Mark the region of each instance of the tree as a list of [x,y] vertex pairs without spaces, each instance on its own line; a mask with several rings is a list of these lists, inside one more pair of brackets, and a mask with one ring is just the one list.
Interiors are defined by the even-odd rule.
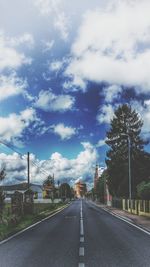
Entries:
[[[0,190],[0,219],[2,219],[4,206],[4,202],[5,198],[2,188]],[[6,176],[6,173],[5,168],[4,166],[0,172],[0,181],[4,180]]]
[[110,129],[107,133],[107,137],[106,142],[110,148],[107,153],[107,157],[106,162],[108,171],[109,179],[108,181],[111,194],[117,196],[129,197],[128,168],[129,167],[128,160],[128,149],[129,141],[130,139],[131,163],[132,188],[132,198],[136,192],[136,188],[137,184],[144,180],[149,178],[150,172],[148,166],[150,163],[150,155],[144,151],[144,146],[146,143],[140,136],[143,123],[136,111],[132,109],[130,105],[124,104],[121,106],[115,111],[113,119],[111,121],[111,125]]
[[53,178],[50,174],[46,179],[45,181],[44,179],[43,185],[45,192],[45,198],[52,198],[53,200],[54,196],[55,187],[54,182],[54,176]]
[[54,186],[54,179],[50,174],[46,179],[45,181],[44,179],[43,186]]
[[71,198],[72,196],[72,194],[70,186],[68,183],[63,183],[62,185],[61,183],[59,190],[60,190],[60,194],[61,198],[65,200],[67,198]]
[[137,185],[137,194],[140,199],[149,200],[150,200],[150,182],[147,183],[144,181],[142,182],[141,183]]
[[105,201],[105,191],[106,183],[108,180],[109,179],[107,170],[104,170],[98,182],[97,188],[98,186],[98,191],[100,202],[104,203]]

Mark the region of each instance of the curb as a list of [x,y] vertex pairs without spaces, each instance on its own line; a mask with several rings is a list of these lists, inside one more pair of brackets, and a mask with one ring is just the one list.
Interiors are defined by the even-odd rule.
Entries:
[[49,219],[57,214],[69,206],[71,203],[67,204],[64,206],[64,207],[56,209],[56,210],[55,212],[51,214],[47,217],[33,224],[18,232],[5,239],[1,241],[0,240],[0,245],[1,245],[16,237],[17,236],[18,236],[23,233],[32,228],[45,221]]
[[101,208],[98,204],[94,203],[93,204],[102,209],[106,212],[119,219],[138,229],[139,230],[140,230],[145,233],[149,235],[150,237],[150,231],[146,228],[145,228],[142,226],[138,224],[132,223],[134,222],[130,219],[124,216],[118,215],[118,214],[114,212],[109,210],[109,209],[102,207]]

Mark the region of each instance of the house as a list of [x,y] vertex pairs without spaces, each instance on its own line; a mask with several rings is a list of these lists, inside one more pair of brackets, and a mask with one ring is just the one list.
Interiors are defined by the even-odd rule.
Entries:
[[[28,188],[28,184],[26,183],[19,183],[21,184],[9,185],[0,186],[1,189],[3,190],[6,197],[6,200],[10,200],[12,195],[13,195],[15,191],[16,191],[20,192],[24,194],[27,190]],[[43,199],[43,186],[36,184],[30,184],[30,188],[34,193],[34,199]]]

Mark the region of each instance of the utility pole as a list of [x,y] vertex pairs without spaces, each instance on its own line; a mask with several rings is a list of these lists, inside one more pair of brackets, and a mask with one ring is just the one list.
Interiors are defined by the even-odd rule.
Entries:
[[30,187],[30,154],[31,153],[27,152],[27,171],[28,185],[28,190]]
[[129,171],[128,169],[129,177],[129,199],[131,212],[132,214],[132,193],[131,178],[131,143],[130,136],[128,133],[128,165]]

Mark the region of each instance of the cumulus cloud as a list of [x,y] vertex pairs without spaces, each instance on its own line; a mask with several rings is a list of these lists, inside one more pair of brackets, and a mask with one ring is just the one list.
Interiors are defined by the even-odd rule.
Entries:
[[69,24],[69,20],[67,16],[66,16],[64,12],[59,13],[61,14],[57,14],[57,17],[54,23],[55,28],[60,31],[62,39],[66,41],[68,39],[69,31],[68,32]]
[[[93,182],[93,178],[94,172],[93,166],[95,166],[95,162],[97,162],[98,156],[97,152],[94,146],[88,142],[82,143],[83,149],[74,159],[70,159],[63,157],[63,155],[57,152],[53,153],[48,160],[40,160],[36,158],[34,154],[30,154],[30,165],[31,179],[31,183],[42,183],[48,174],[54,174],[55,178],[61,182],[66,181],[73,184],[80,176],[84,180],[90,177],[90,181]],[[7,181],[13,183],[18,182],[18,180],[22,181],[26,179],[27,168],[26,165],[26,155],[20,158],[20,155],[15,153],[11,155],[7,155],[1,152],[0,157],[0,161],[6,162],[5,163],[7,175]]]
[[58,95],[56,95],[51,91],[53,90],[49,90],[45,91],[43,90],[41,91],[40,91],[39,95],[36,101],[35,106],[36,107],[48,112],[49,111],[55,111],[64,112],[73,108],[75,101],[74,97],[71,96],[66,94],[67,95],[62,94]]
[[123,89],[119,86],[117,85],[114,85],[106,87],[103,89],[105,98],[105,102],[109,103],[114,102],[112,101],[118,99],[121,94],[122,90]]
[[2,75],[0,77],[0,101],[4,100],[12,96],[18,95],[20,94],[24,94],[27,86],[27,82],[16,76],[16,73],[12,73],[12,74],[8,76]]
[[150,131],[150,99],[146,100],[145,99],[144,103],[137,101],[132,101],[131,104],[132,108],[133,108],[138,112],[140,116],[143,121],[142,133],[147,137],[149,137]]
[[56,60],[51,63],[50,64],[49,69],[52,71],[56,71],[56,72],[62,69],[63,65],[63,61],[60,61]]
[[5,36],[3,32],[0,32],[0,71],[2,71],[6,69],[16,69],[20,67],[24,64],[31,64],[31,58],[27,57],[22,53],[18,52],[12,45],[11,47],[11,40],[10,40]]
[[84,16],[82,24],[79,30],[78,35],[72,47],[72,59],[64,74],[72,78],[72,83],[84,89],[86,85],[85,81],[103,82],[105,81],[111,84],[123,85],[140,86],[142,92],[150,91],[150,77],[149,73],[150,65],[150,51],[149,47],[150,41],[150,18],[149,14],[150,4],[149,0],[138,1],[140,0],[130,1],[125,0],[121,1],[110,1],[106,9],[98,9],[87,12]]
[[114,115],[114,110],[115,106],[114,108],[111,104],[104,104],[100,109],[98,114],[97,116],[97,120],[99,124],[105,123],[109,124]]
[[6,42],[11,46],[17,47],[15,46],[25,45],[31,48],[32,47],[34,46],[34,40],[33,36],[29,33],[24,33],[23,35],[16,37],[6,38]]
[[53,18],[53,24],[56,29],[60,32],[60,36],[65,42],[68,38],[69,30],[69,20],[68,16],[64,13],[62,6],[62,0],[34,0],[35,5],[38,9],[40,13],[44,16],[49,16]]
[[58,7],[56,6],[61,2],[58,0],[34,0],[35,6],[37,6],[37,7],[42,15],[48,15],[54,10]]
[[28,108],[20,112],[20,114],[12,113],[10,114],[6,117],[0,117],[0,126],[1,124],[0,131],[0,140],[6,142],[10,142],[14,143],[21,138],[22,138],[25,128],[26,130],[33,122],[35,127],[40,122],[36,115],[36,113],[34,109],[30,108],[28,110]]
[[21,158],[19,154],[17,153],[9,154],[9,155],[4,153],[0,153],[0,163],[1,163],[4,168],[5,166],[6,173],[6,177],[3,183],[6,183],[10,184],[18,182],[22,182],[27,179],[27,161],[25,158]]
[[75,135],[77,131],[75,130],[77,129],[72,127],[66,126],[62,123],[59,123],[59,124],[51,126],[51,129],[52,127],[54,133],[60,136],[61,140],[66,140],[70,139],[73,135]]

